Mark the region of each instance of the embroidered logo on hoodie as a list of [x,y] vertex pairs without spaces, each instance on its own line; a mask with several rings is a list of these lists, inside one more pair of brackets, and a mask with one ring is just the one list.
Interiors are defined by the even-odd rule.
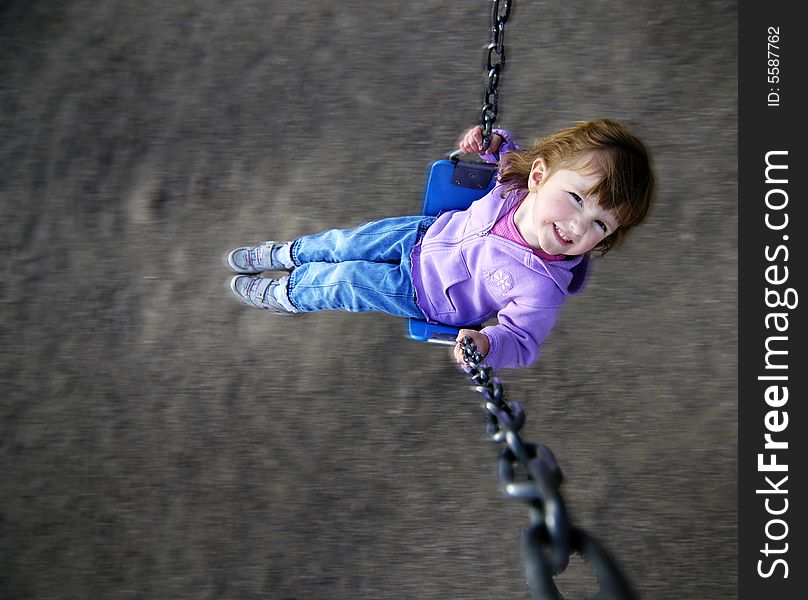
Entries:
[[513,289],[514,285],[514,276],[509,272],[500,268],[493,271],[489,271],[485,272],[486,282],[497,289],[501,295],[505,295]]

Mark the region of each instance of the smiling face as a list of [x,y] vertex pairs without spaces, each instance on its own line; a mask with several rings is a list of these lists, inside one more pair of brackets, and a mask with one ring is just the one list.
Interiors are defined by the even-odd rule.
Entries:
[[616,231],[620,224],[615,212],[601,207],[596,196],[587,193],[600,179],[601,175],[580,173],[572,169],[562,168],[550,172],[542,158],[535,160],[528,181],[528,194],[515,214],[515,224],[527,242],[549,254],[575,256],[589,252],[606,237]]

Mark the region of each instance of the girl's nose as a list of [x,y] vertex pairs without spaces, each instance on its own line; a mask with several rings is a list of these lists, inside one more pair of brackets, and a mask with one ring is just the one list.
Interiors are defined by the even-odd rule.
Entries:
[[573,218],[570,222],[570,226],[572,233],[578,236],[582,235],[586,231],[587,221],[585,217],[580,216]]

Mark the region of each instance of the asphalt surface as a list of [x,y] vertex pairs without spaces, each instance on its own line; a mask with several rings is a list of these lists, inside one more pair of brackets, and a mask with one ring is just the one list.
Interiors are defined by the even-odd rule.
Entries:
[[[230,298],[222,254],[231,247],[418,211],[427,165],[449,151],[460,133],[478,120],[490,4],[482,1],[343,2],[6,0],[0,3],[0,251],[0,385],[0,599],[167,599],[528,598],[518,538],[529,521],[527,507],[501,495],[496,472],[497,447],[486,440],[479,400],[443,349],[406,340],[403,321],[388,316],[328,313],[279,318],[247,309]],[[540,2],[517,0],[506,31],[507,63],[500,85],[499,121],[525,143],[578,120],[608,116],[628,123],[653,150],[660,192],[651,215],[621,249],[596,262],[586,292],[569,303],[535,367],[500,372],[510,396],[527,410],[525,438],[551,447],[566,476],[562,489],[573,522],[603,541],[642,599],[720,599],[737,597],[737,4],[730,1],[643,2],[639,0]],[[568,598],[580,597],[597,589],[587,564],[575,561],[557,581]]]

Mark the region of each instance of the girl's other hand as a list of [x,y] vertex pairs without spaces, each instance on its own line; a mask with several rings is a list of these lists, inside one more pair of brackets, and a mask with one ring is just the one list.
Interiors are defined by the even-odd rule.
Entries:
[[477,349],[477,351],[481,353],[484,358],[487,355],[490,345],[486,335],[476,330],[470,329],[461,329],[456,338],[456,343],[453,350],[454,357],[457,363],[461,365],[465,365],[465,361],[463,359],[463,352],[460,344],[465,336],[471,337]]
[[489,148],[484,151],[482,147],[483,143],[482,130],[482,126],[478,125],[466,132],[458,143],[458,148],[463,152],[469,154],[478,153],[476,154],[495,154],[504,139],[498,134],[492,132]]

